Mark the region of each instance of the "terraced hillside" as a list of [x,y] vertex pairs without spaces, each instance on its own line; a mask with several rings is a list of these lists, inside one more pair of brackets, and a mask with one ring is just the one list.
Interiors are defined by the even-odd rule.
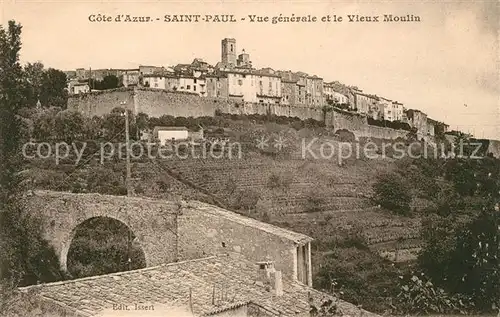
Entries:
[[[360,231],[364,240],[378,252],[385,255],[399,248],[412,249],[419,247],[419,234],[420,224],[418,219],[396,217],[389,212],[376,207],[371,201],[372,187],[378,175],[395,168],[394,160],[387,158],[367,158],[363,156],[338,159],[337,154],[329,158],[302,157],[299,132],[294,136],[287,138],[296,143],[289,146],[292,150],[283,155],[272,155],[258,150],[249,142],[243,143],[243,151],[240,158],[221,155],[222,158],[204,157],[198,152],[185,158],[177,158],[142,160],[136,162],[133,169],[134,176],[142,188],[146,189],[145,196],[158,195],[164,177],[177,184],[165,191],[190,196],[194,190],[220,205],[250,216],[308,234],[319,241],[330,240],[337,235],[348,236],[353,229]],[[320,153],[320,144],[329,143],[336,149],[342,148],[337,137],[324,135],[317,139],[311,149],[313,153]],[[232,141],[237,142],[243,139],[235,137]],[[304,142],[308,144],[312,139],[307,137]],[[182,189],[179,184],[190,189]]]

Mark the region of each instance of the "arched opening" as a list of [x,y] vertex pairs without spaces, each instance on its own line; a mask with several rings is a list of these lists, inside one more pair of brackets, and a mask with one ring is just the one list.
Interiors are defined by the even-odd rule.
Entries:
[[145,255],[134,234],[130,228],[122,222],[116,219],[108,217],[94,217],[86,220],[79,224],[73,231],[73,236],[65,261],[68,273],[74,278],[106,274],[123,271],[138,269],[146,267],[146,262]]

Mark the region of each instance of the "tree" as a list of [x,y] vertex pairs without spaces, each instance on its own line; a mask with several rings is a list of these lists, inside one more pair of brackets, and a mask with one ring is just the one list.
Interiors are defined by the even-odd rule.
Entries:
[[67,84],[67,78],[65,73],[59,70],[49,68],[43,75],[41,91],[40,96],[40,101],[43,107],[59,107],[63,109],[67,108],[67,101],[68,95],[66,90]]
[[121,83],[118,77],[114,75],[108,75],[103,78],[102,83],[103,89],[112,89],[117,88],[121,86]]
[[[20,149],[21,145],[20,132],[21,124],[17,112],[27,101],[22,68],[19,63],[19,54],[21,47],[21,25],[13,21],[9,21],[7,30],[0,26],[0,74],[0,133],[1,137],[0,148],[0,221],[2,228],[0,235],[0,254],[1,264],[0,275],[3,290],[2,295],[8,294],[4,288],[8,286],[27,285],[58,280],[62,278],[57,257],[54,251],[43,238],[39,220],[27,211],[22,204],[23,198],[22,176],[23,162]],[[4,311],[7,307],[0,307],[0,311]]]
[[410,210],[410,204],[411,200],[410,191],[404,179],[398,174],[394,173],[382,174],[374,185],[374,200],[383,207],[398,213],[401,214],[408,214]]
[[27,63],[24,68],[24,73],[29,86],[28,93],[29,98],[28,107],[34,107],[41,96],[42,86],[44,78],[44,65],[40,62],[36,62],[34,63]]
[[118,77],[114,75],[107,75],[101,80],[90,79],[90,84],[93,89],[102,90],[114,89],[122,86],[122,83]]
[[55,133],[58,139],[64,140],[68,143],[70,143],[76,139],[83,137],[85,127],[84,124],[85,120],[82,114],[78,112],[69,110],[65,110],[58,113],[57,114],[54,119],[54,125]]
[[426,246],[419,258],[419,267],[431,278],[434,283],[452,294],[459,294],[468,297],[479,312],[491,312],[496,307],[500,307],[500,234],[497,229],[500,222],[500,212],[488,209],[481,213],[468,223],[460,224],[455,218],[435,218],[425,224],[423,236]]

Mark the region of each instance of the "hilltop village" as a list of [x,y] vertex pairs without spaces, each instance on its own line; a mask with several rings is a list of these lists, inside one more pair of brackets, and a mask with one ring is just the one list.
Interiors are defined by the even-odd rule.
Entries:
[[364,91],[354,86],[347,86],[337,81],[329,82],[318,76],[299,71],[284,70],[275,70],[270,67],[257,69],[253,66],[249,55],[244,49],[238,55],[236,39],[226,38],[221,41],[221,60],[214,66],[197,57],[189,64],[178,64],[172,67],[154,66],[141,66],[135,69],[89,69],[79,68],[74,71],[67,71],[69,95],[82,95],[96,90],[91,80],[101,81],[108,75],[116,76],[123,87],[141,87],[174,92],[183,92],[197,95],[202,98],[214,98],[247,104],[274,105],[314,109],[336,108],[363,117],[365,123],[386,127],[402,127],[407,130],[413,127],[419,139],[433,139],[436,134],[443,134],[448,131],[448,125],[428,117],[426,113],[416,109],[407,109],[402,102]]

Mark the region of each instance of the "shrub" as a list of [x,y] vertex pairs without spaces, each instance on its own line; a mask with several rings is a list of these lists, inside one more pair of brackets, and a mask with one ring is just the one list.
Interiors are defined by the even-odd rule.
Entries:
[[338,139],[342,142],[349,142],[351,143],[355,141],[356,139],[354,133],[346,129],[341,129],[339,130],[338,130],[334,133],[340,138]]
[[321,193],[317,190],[312,190],[307,196],[304,205],[305,212],[316,212],[321,211],[322,206],[325,202],[324,198]]
[[241,191],[243,190],[238,190],[235,194],[235,200],[234,198],[233,208],[243,211],[253,211],[257,205],[258,202],[260,198],[260,193],[257,192],[253,190],[249,190]]
[[392,173],[390,174],[385,174],[381,175],[373,186],[374,192],[374,200],[383,207],[400,214],[407,215],[410,211],[410,206],[411,200],[410,191],[405,181],[399,174]]
[[290,186],[292,180],[288,177],[281,176],[277,174],[273,173],[269,178],[267,185],[267,187],[271,188],[272,189],[288,189]]
[[294,120],[293,122],[292,120],[291,127],[294,129],[298,131],[304,128],[304,122],[300,120]]
[[470,309],[469,300],[467,297],[458,295],[451,295],[447,293],[441,288],[436,287],[422,272],[420,276],[414,275],[406,277],[400,276],[401,283],[400,287],[400,291],[396,298],[397,303],[396,306],[400,313],[407,314],[429,314],[433,313],[446,314],[459,313],[463,314]]
[[483,212],[468,223],[460,223],[460,218],[442,218],[435,216],[424,223],[423,237],[426,246],[419,258],[419,266],[426,274],[430,276],[434,283],[454,294],[461,294],[470,299],[478,312],[487,313],[500,306],[500,272],[499,268],[500,250],[498,240],[498,225],[500,221],[500,214],[492,208]]

